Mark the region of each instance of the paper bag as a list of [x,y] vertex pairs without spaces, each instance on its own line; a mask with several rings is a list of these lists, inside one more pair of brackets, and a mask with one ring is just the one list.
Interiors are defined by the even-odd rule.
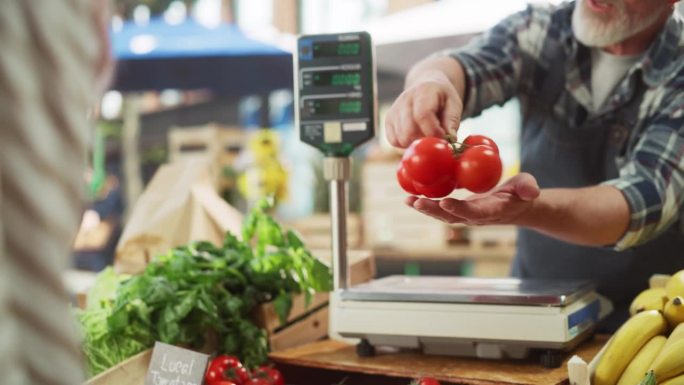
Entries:
[[117,246],[114,265],[117,273],[139,274],[154,256],[168,252],[171,248],[198,240],[207,240],[218,245],[222,242],[225,232],[229,231],[239,237],[241,232],[242,214],[222,199],[217,193],[212,182],[209,162],[205,159],[194,158],[163,165],[158,170],[135,205]]

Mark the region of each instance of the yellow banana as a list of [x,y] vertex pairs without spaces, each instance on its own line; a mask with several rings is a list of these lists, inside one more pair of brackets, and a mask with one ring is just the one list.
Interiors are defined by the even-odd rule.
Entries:
[[677,296],[684,296],[684,270],[681,270],[676,273],[667,281],[665,289],[668,297],[673,298]]
[[667,323],[661,312],[654,310],[647,310],[639,313],[628,319],[616,332],[611,339],[602,358],[597,365],[592,382],[593,385],[615,385],[625,369],[643,346],[652,338],[665,332],[667,328]]
[[674,329],[669,335],[665,345],[664,349],[668,346],[677,341],[684,339],[684,324],[678,324]]
[[659,384],[660,385],[684,385],[684,374],[677,376],[667,380]]
[[680,339],[673,342],[664,347],[653,362],[650,368],[654,372],[657,382],[659,383],[667,379],[672,378],[684,373],[684,339]]
[[666,319],[670,325],[670,327],[674,328],[681,323],[684,322],[684,300],[681,296],[677,296],[670,299],[666,304],[664,308],[663,313]]
[[636,385],[641,381],[651,365],[665,344],[667,338],[661,334],[650,339],[638,352],[625,369],[616,385]]
[[646,310],[663,310],[664,306],[667,301],[667,297],[665,288],[650,288],[645,290],[644,290],[636,296],[630,305],[629,311],[632,316],[638,312]]

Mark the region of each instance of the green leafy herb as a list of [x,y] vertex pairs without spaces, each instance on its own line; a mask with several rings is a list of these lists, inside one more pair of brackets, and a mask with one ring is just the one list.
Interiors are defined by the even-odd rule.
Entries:
[[285,231],[268,213],[272,206],[269,201],[263,200],[243,219],[242,240],[230,233],[226,234],[222,245],[217,246],[207,242],[196,242],[175,248],[153,260],[141,275],[130,277],[117,277],[110,268],[102,272],[89,296],[88,308],[77,313],[84,333],[84,350],[88,359],[90,372],[94,375],[153,345],[155,340],[197,349],[211,350],[239,356],[246,365],[252,367],[262,364],[267,359],[268,347],[267,333],[252,322],[251,314],[255,306],[272,300],[281,323],[285,322],[292,306],[292,295],[304,293],[309,303],[312,293],[332,290],[332,277],[329,268],[312,256],[298,236],[293,231]]

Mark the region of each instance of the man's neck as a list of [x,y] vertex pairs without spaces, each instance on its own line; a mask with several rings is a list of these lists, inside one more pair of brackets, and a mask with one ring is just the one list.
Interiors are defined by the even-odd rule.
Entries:
[[650,45],[656,38],[658,34],[666,23],[670,16],[670,13],[664,13],[662,17],[651,26],[640,32],[618,43],[608,46],[602,48],[602,50],[614,55],[637,55],[642,53],[647,50]]

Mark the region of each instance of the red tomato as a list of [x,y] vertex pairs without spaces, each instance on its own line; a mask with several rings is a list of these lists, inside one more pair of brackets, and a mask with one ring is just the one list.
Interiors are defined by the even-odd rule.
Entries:
[[223,373],[223,378],[230,381],[234,382],[238,385],[243,385],[249,381],[250,377],[249,371],[245,367],[239,366],[241,367],[235,367],[226,369]]
[[225,380],[226,381],[220,381],[212,383],[207,383],[207,385],[241,385],[234,382]]
[[268,379],[264,378],[253,378],[249,380],[245,385],[273,385]]
[[469,135],[462,143],[468,146],[481,146],[479,145],[491,147],[498,155],[499,153],[499,149],[496,143],[490,138],[486,136],[480,135]]
[[242,367],[242,364],[238,358],[234,356],[226,355],[219,355],[212,360],[209,367],[214,367],[220,369],[218,370],[224,371],[230,368]]
[[499,156],[493,149],[483,146],[477,146],[475,147],[467,148],[461,155],[456,163],[456,177],[458,185],[475,193],[482,193],[487,191],[497,185],[502,173],[502,165]]
[[431,377],[421,377],[416,383],[416,385],[440,385],[439,381]]
[[446,179],[453,178],[453,171],[455,160],[454,154],[452,148],[446,140],[433,137],[424,137],[414,141],[409,147],[402,157],[402,164],[411,180],[424,185],[430,185],[442,182]]
[[259,367],[255,369],[252,373],[253,378],[262,378],[267,380],[273,385],[285,385],[284,379],[280,371],[270,366],[265,365]]
[[[242,364],[237,357],[226,355],[219,355],[210,362],[205,377],[207,385],[228,385],[221,382],[227,382],[236,385],[241,385],[249,379],[249,373],[242,366]],[[244,376],[242,373],[244,370]]]
[[420,193],[415,187],[412,180],[411,180],[402,164],[401,163],[396,173],[398,181],[401,187],[408,193],[414,195],[419,195]]
[[421,194],[429,198],[435,199],[444,197],[450,194],[457,186],[456,178],[450,178],[444,180],[444,181],[429,185],[424,185],[414,182],[413,184],[416,190]]
[[213,368],[210,364],[209,366],[206,373],[205,374],[205,380],[207,384],[208,385],[217,385],[218,383],[219,382],[223,380],[223,376],[222,371],[218,370],[218,368]]

